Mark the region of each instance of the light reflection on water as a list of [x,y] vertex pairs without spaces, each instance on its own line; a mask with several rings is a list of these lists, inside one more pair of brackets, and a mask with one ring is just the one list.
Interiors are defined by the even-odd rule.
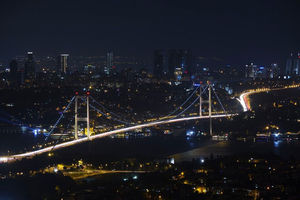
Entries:
[[300,155],[296,152],[300,151],[300,141],[293,141],[292,143],[279,140],[275,141],[257,142],[248,142],[226,141],[218,142],[210,144],[197,148],[187,151],[171,155],[169,157],[174,157],[176,162],[185,161],[189,161],[195,158],[206,157],[213,155],[228,155],[249,154],[269,154],[267,155],[273,154],[279,156],[284,159],[288,159],[292,156],[296,158],[296,159],[300,159]]
[[280,144],[280,143],[283,141],[278,140],[274,141],[274,147],[277,148],[278,148]]
[[[289,142],[279,140],[275,141],[249,142],[225,141],[218,141],[181,137],[149,137],[151,138],[129,139],[124,140],[118,139],[110,139],[108,138],[94,141],[90,144],[85,144],[79,145],[73,148],[67,148],[66,151],[70,150],[74,154],[86,154],[88,149],[91,147],[91,152],[99,152],[98,154],[102,157],[106,156],[115,159],[140,156],[144,158],[148,156],[153,157],[159,157],[163,156],[168,157],[174,157],[176,161],[192,160],[194,158],[201,158],[210,157],[211,154],[218,155],[228,155],[253,153],[266,154],[273,154],[288,158],[292,154],[295,158],[300,159],[300,155],[296,153],[300,151],[300,142],[295,141]],[[5,153],[9,150],[16,150],[24,151],[24,146],[29,146],[40,141],[41,138],[35,138],[32,133],[28,134],[21,134],[17,137],[12,137],[11,140],[5,139],[0,141],[1,146],[0,150]],[[5,134],[5,138],[9,136],[10,134]]]

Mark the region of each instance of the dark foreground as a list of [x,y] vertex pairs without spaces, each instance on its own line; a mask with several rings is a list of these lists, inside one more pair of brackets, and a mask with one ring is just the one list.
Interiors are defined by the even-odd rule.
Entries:
[[80,160],[68,165],[63,165],[49,166],[41,170],[31,171],[24,173],[20,172],[0,177],[0,199],[265,199],[299,199],[300,195],[299,191],[300,185],[300,162],[292,157],[284,160],[274,155],[257,155],[221,156],[215,157],[212,155],[208,158],[201,158],[188,162],[174,163],[172,159],[151,161],[151,162],[129,159],[121,161],[105,163],[96,163],[90,164]]

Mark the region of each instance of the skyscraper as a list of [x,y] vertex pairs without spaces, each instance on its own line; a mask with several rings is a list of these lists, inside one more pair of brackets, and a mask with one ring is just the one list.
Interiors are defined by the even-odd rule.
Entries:
[[10,73],[12,74],[16,74],[18,69],[18,64],[16,60],[12,60],[9,65],[10,69]]
[[278,77],[280,74],[280,69],[278,65],[279,64],[274,63],[272,64],[271,65],[269,69],[269,72],[268,77],[271,78],[278,78]]
[[60,54],[60,56],[58,58],[58,62],[57,73],[63,75],[63,74],[67,74],[69,72],[68,61],[69,54]]
[[106,61],[106,65],[104,69],[104,73],[107,75],[110,75],[112,71],[113,63],[113,52],[108,52],[107,54]]
[[255,79],[257,70],[258,68],[256,64],[255,66],[252,62],[250,65],[246,65],[245,68],[245,76],[246,78],[250,78]]
[[28,52],[27,55],[27,57],[24,68],[25,68],[25,78],[28,79],[32,79],[36,77],[36,71],[34,59],[33,54],[33,52]]
[[296,56],[296,54],[291,53],[287,60],[286,65],[285,74],[288,75],[292,76],[296,76],[300,75],[300,54],[299,52]]
[[166,70],[166,52],[163,50],[155,50],[154,53],[154,66],[153,73],[155,77],[160,78],[161,78]]
[[193,65],[191,52],[189,50],[177,49],[173,49],[168,51],[168,72],[171,77],[173,76],[177,80],[181,80],[183,75],[190,75],[192,74],[194,70]]
[[18,68],[18,64],[16,60],[12,60],[9,65],[10,69],[10,74],[9,78],[10,76],[10,81],[12,82],[16,82],[17,78]]

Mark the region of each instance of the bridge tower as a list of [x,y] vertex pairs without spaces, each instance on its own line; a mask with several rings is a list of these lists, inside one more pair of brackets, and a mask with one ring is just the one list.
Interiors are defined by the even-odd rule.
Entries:
[[87,116],[86,118],[78,117],[78,103],[79,93],[77,92],[75,92],[75,125],[74,123],[75,130],[74,135],[76,141],[78,138],[78,121],[86,121],[87,125],[86,124],[87,128],[87,136],[90,140],[90,128],[89,111],[89,97],[90,93],[89,90],[86,94],[86,116]]
[[74,123],[75,133],[74,131],[75,140],[79,139],[78,138],[78,94],[80,93],[76,92],[75,93],[75,125]]
[[200,94],[199,101],[199,115],[200,117],[204,116],[202,114],[202,104],[204,103],[208,103],[209,105],[209,116],[210,130],[209,132],[211,136],[213,135],[212,124],[212,108],[211,93],[212,87],[209,81],[207,81],[208,88],[209,94],[208,101],[203,101],[202,96],[202,86],[201,88],[202,82],[200,82],[199,93]]
[[89,112],[89,97],[90,93],[88,90],[86,94],[87,109],[87,120],[86,118],[87,124],[87,136],[89,140],[90,138],[90,127]]
[[202,86],[202,81],[200,81],[199,94],[200,95],[199,100],[199,115],[201,118],[202,114],[202,88],[201,84]]
[[209,105],[209,119],[210,123],[209,121],[210,125],[210,133],[211,137],[213,135],[212,126],[212,117],[211,119],[212,111],[212,106],[211,102],[212,104],[211,97],[211,92],[212,88],[210,83],[208,80],[208,85],[209,97],[209,101],[208,99],[209,103],[208,101]]

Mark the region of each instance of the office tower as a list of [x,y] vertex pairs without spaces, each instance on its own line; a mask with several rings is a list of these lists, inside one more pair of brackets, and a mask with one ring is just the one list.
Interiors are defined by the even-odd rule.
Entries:
[[[179,54],[180,53],[176,50],[173,49],[168,51],[168,74],[170,78],[173,78],[174,77],[174,73],[176,68],[180,68]],[[176,78],[181,78],[179,77],[178,77]]]
[[23,69],[24,71],[25,61],[26,63],[26,58],[23,54],[22,56],[16,56],[14,60],[16,60],[17,63],[19,68]]
[[291,53],[286,62],[285,75],[294,76],[299,76],[300,74],[300,53],[296,54]]
[[18,64],[16,60],[12,60],[9,65],[10,69],[10,72],[12,75],[17,73],[18,68]]
[[60,56],[58,58],[58,62],[57,73],[62,75],[65,74],[69,73],[68,60],[69,54],[60,54]]
[[28,79],[32,79],[36,77],[36,71],[34,59],[33,54],[33,52],[28,52],[27,55],[27,60],[26,58],[24,69],[25,67],[25,78]]
[[300,75],[300,53],[298,53],[296,58],[294,60],[294,65],[295,71],[297,75]]
[[293,53],[291,53],[286,62],[286,67],[285,74],[288,75],[292,75],[293,73]]
[[250,78],[255,79],[256,75],[257,67],[257,65],[254,65],[252,62],[250,65],[246,65],[245,68],[245,76],[246,78]]
[[255,71],[254,78],[267,78],[268,73],[267,72],[267,68],[264,66],[259,66],[261,67],[257,67]]
[[10,81],[12,82],[16,82],[17,78],[18,68],[18,64],[16,60],[12,60],[9,65],[10,69],[10,74],[9,78],[10,76]]
[[104,69],[104,73],[107,75],[110,75],[112,73],[113,63],[113,52],[108,52],[106,58],[106,65]]
[[182,50],[182,63],[184,63],[184,67],[185,69],[184,73],[189,75],[189,76],[194,74],[196,72],[194,64],[194,61],[192,56],[192,52],[189,50]]
[[280,74],[280,69],[278,65],[279,64],[274,63],[272,64],[271,65],[269,69],[269,73],[268,76],[270,78],[277,78]]
[[161,78],[166,70],[166,52],[163,50],[155,50],[154,53],[154,64],[153,73],[155,77],[160,78]]
[[183,75],[191,75],[194,71],[194,69],[192,61],[192,56],[190,51],[188,50],[177,49],[173,49],[168,51],[168,72],[171,77],[174,75],[176,80],[181,80]]

